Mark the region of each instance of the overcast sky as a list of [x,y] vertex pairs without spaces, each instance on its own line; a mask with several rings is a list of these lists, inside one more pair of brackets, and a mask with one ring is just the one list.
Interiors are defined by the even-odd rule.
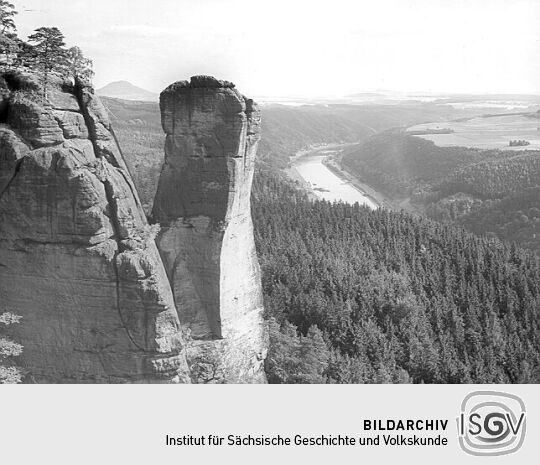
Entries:
[[197,74],[209,74],[235,82],[241,91],[252,96],[335,96],[381,89],[415,91],[540,93],[540,0],[267,0],[13,0],[20,13],[16,19],[21,37],[25,37],[35,28],[41,26],[57,26],[63,31],[69,45],[79,45],[94,62],[97,87],[116,80],[127,80],[148,90],[159,91],[167,84]]

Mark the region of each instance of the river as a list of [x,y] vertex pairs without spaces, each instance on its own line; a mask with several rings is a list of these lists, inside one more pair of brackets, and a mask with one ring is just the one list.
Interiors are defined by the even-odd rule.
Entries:
[[328,146],[314,149],[308,152],[304,152],[300,155],[297,155],[291,163],[291,168],[289,172],[291,176],[302,179],[317,197],[330,201],[341,201],[353,204],[357,202],[376,210],[380,206],[372,197],[368,196],[365,192],[355,185],[344,176],[339,176],[324,163],[341,150],[343,146]]

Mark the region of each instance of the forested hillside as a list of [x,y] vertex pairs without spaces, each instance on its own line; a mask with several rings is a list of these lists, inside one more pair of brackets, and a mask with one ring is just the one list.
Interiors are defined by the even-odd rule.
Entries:
[[454,173],[451,178],[441,186],[441,190],[449,192],[466,192],[484,199],[502,198],[540,185],[540,151],[514,152],[503,152],[496,152],[483,162],[470,164]]
[[267,370],[270,382],[326,382],[349,383],[381,382],[474,383],[540,382],[540,271],[538,259],[526,251],[494,239],[479,238],[462,230],[399,213],[320,201],[312,202],[277,176],[258,173],[254,195],[253,212],[258,250],[262,268],[266,311],[271,324],[272,341]]
[[378,189],[401,206],[405,201],[416,210],[434,219],[456,223],[475,233],[495,236],[507,240],[514,241],[540,252],[540,152],[532,150],[522,151],[484,150],[461,147],[438,147],[432,142],[396,131],[389,131],[370,138],[365,143],[350,150],[343,158],[343,165],[362,180]]

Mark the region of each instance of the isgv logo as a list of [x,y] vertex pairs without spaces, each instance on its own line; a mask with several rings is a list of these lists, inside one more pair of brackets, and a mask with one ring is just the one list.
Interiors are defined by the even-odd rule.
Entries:
[[461,404],[461,413],[457,420],[460,446],[468,454],[478,456],[497,456],[510,454],[516,452],[524,442],[526,430],[526,411],[524,402],[517,395],[494,391],[476,391],[467,395]]

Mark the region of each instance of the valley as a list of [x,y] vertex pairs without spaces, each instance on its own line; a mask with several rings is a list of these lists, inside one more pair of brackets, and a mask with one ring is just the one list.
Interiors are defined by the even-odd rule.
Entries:
[[[314,105],[308,106],[262,105],[262,137],[259,147],[255,179],[269,173],[286,173],[288,178],[311,193],[311,198],[367,204],[371,209],[380,206],[392,210],[403,210],[462,227],[472,232],[516,242],[532,250],[540,250],[540,153],[533,144],[523,147],[481,148],[483,137],[501,138],[505,131],[510,139],[526,137],[516,132],[507,133],[525,118],[528,125],[539,124],[534,112],[526,117],[517,113],[481,118],[477,109],[457,110],[448,104],[403,104],[399,105]],[[162,133],[158,104],[151,102],[137,102],[103,97],[140,195],[145,211],[150,214],[163,159]],[[448,134],[411,135],[410,131],[444,128],[449,125],[469,128],[468,147],[435,143],[427,138],[464,137],[458,130]],[[493,111],[482,107],[482,112]]]

